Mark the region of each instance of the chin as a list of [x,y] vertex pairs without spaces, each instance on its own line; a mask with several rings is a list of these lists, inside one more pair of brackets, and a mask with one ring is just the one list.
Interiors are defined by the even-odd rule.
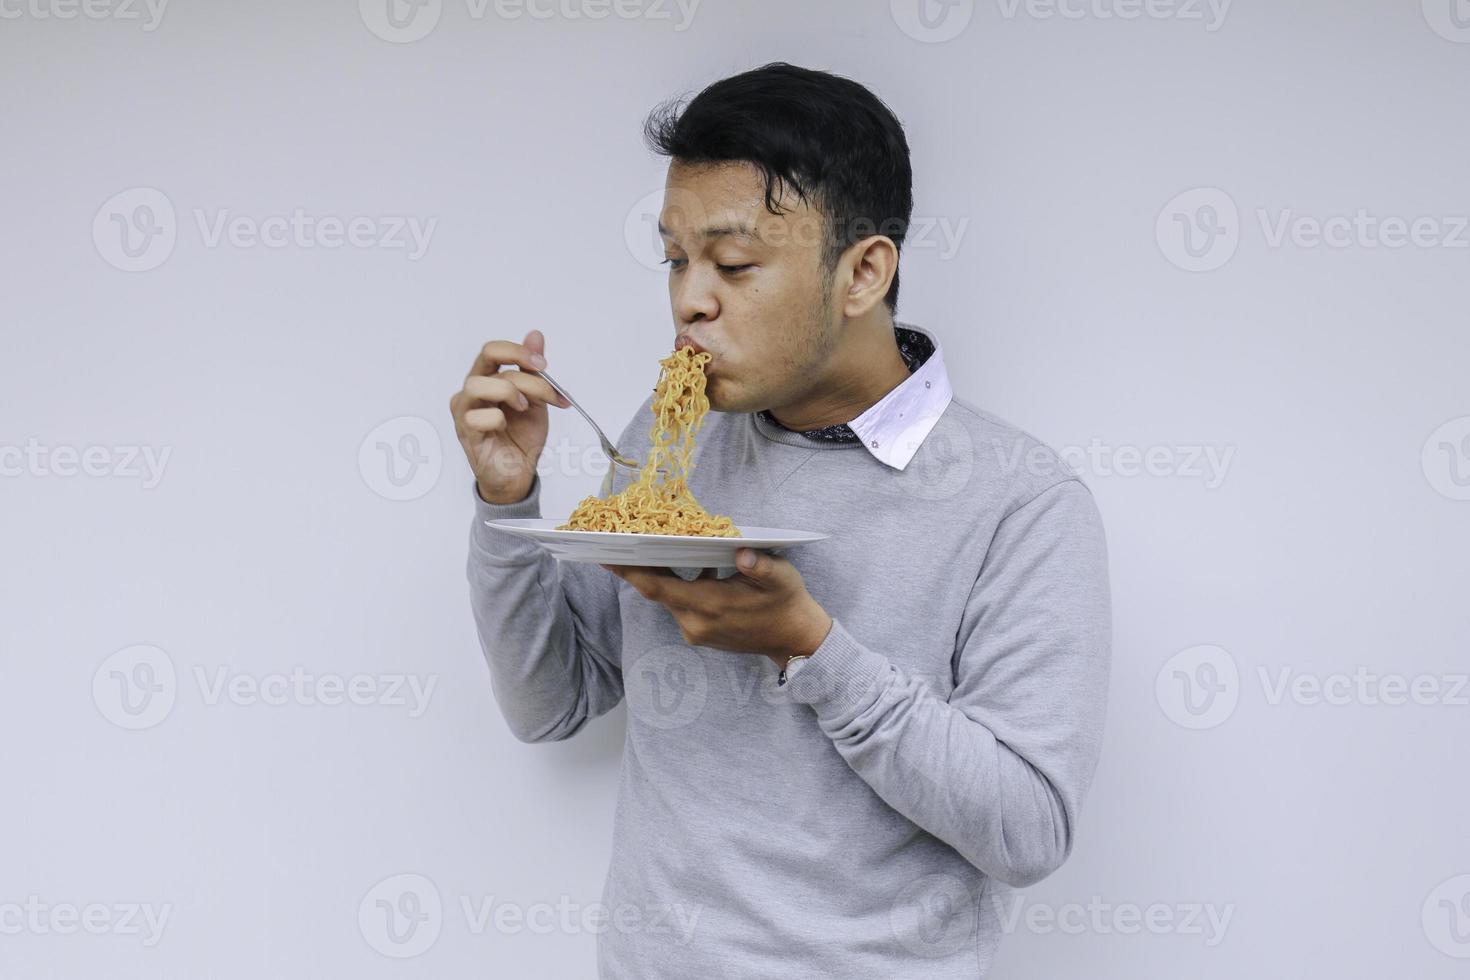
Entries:
[[[721,379],[712,378],[707,380],[706,389],[706,396],[710,404],[710,411],[725,412],[731,411],[729,395]],[[740,411],[736,407],[735,411]]]

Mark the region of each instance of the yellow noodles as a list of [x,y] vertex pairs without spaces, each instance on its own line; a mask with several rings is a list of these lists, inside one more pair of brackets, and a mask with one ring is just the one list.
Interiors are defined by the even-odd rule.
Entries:
[[660,361],[661,370],[652,404],[655,420],[651,431],[652,449],[636,481],[621,492],[606,499],[588,495],[577,507],[566,523],[555,529],[732,537],[743,537],[729,517],[709,515],[695,499],[687,486],[695,435],[699,430],[709,409],[703,368],[713,356],[684,346]]

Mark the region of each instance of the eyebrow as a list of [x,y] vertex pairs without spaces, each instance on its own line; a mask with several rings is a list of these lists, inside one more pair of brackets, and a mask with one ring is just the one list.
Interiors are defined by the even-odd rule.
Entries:
[[[746,225],[737,223],[732,225],[711,226],[695,231],[695,237],[709,239],[724,237],[732,237],[747,240],[753,240],[757,237],[755,231]],[[669,238],[673,237],[660,220],[657,225],[658,232],[662,237]]]

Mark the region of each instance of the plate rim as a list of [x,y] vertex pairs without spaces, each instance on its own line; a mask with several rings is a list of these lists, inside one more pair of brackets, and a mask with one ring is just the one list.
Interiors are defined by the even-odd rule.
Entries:
[[[559,534],[584,535],[595,535],[613,538],[620,541],[637,540],[652,542],[683,543],[693,542],[726,543],[738,547],[742,542],[772,540],[766,536],[740,537],[701,535],[658,534],[643,532],[603,531],[592,531],[507,525],[511,521],[551,521],[557,519],[543,518],[502,518],[483,520],[486,526],[510,532],[554,532]],[[763,528],[768,531],[777,531],[805,536],[798,540],[780,541],[779,545],[791,545],[811,543],[829,538],[829,533],[783,528]],[[743,532],[744,528],[735,524]],[[565,519],[556,522],[565,523]]]

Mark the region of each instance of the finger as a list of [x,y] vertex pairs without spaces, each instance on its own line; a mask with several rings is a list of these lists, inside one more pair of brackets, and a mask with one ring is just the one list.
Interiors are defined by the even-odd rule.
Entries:
[[464,424],[467,429],[484,433],[506,429],[507,422],[505,413],[499,407],[484,408],[472,409],[464,413]]
[[534,353],[545,355],[545,338],[541,331],[537,329],[533,329],[527,333],[522,345]]
[[464,392],[471,399],[500,405],[522,411],[528,409],[532,401],[570,408],[570,403],[543,379],[535,375],[519,371],[503,371],[491,376],[473,376],[465,380]]
[[645,598],[668,605],[682,605],[677,595],[672,592],[676,584],[685,584],[669,569],[656,567],[619,565],[608,567],[630,584]]
[[506,364],[515,364],[526,370],[540,370],[546,366],[544,355],[537,351],[530,350],[525,345],[503,340],[493,340],[483,346],[467,376],[492,375],[496,373]]

